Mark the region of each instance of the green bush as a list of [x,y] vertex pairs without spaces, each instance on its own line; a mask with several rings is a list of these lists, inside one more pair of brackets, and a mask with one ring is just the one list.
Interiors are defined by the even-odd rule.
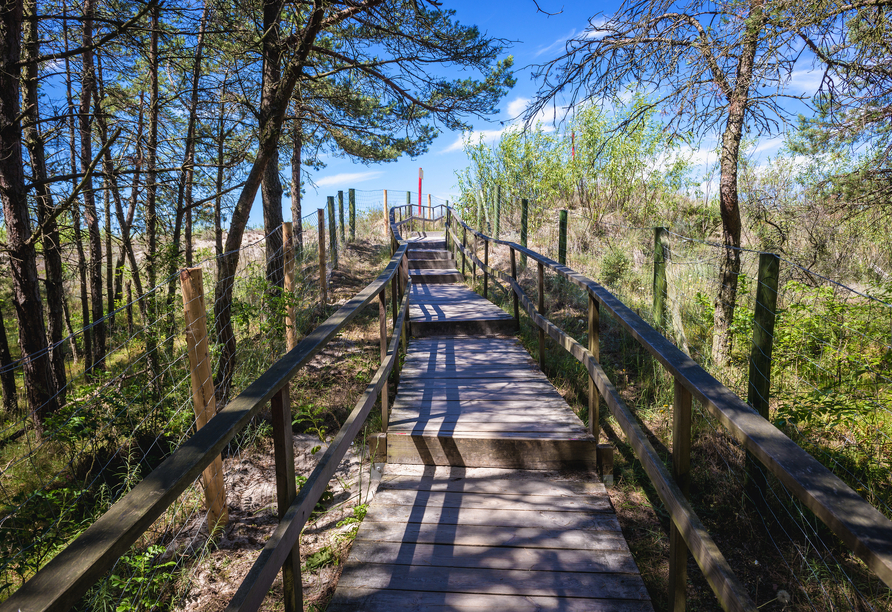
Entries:
[[623,250],[612,246],[607,252],[601,260],[601,282],[608,286],[617,284],[628,272],[631,268],[631,262]]

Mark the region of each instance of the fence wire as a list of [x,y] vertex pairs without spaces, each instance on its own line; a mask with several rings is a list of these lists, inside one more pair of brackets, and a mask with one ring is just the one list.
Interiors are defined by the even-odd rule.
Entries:
[[[768,401],[771,421],[884,514],[892,519],[892,300],[892,284],[850,287],[781,257],[770,367],[771,386]],[[750,464],[740,444],[706,411],[696,405],[691,463],[695,468],[692,502],[719,542],[739,539],[741,532],[753,534],[745,551],[721,546],[730,563],[764,610],[887,610],[892,608],[892,593],[793,494],[755,462]],[[736,286],[733,314],[728,321],[728,352],[717,362],[714,346],[716,310],[729,304],[716,302],[721,288],[725,246],[669,230],[667,234],[665,312],[659,323],[654,311],[655,228],[589,220],[570,212],[567,240],[567,265],[599,282],[744,400],[753,387],[750,377],[751,355],[765,348],[753,345],[754,313],[759,286],[759,251],[738,248],[740,269],[728,277]],[[607,316],[602,315],[602,359],[606,371],[663,449],[671,449],[672,378]],[[527,228],[522,225],[518,206],[501,206],[501,238],[527,244],[532,249],[558,261],[559,211],[540,209],[530,197]],[[584,343],[587,300],[585,292],[546,273],[547,316]],[[495,207],[480,200],[455,205],[468,223],[490,234]],[[536,273],[534,265],[521,273],[520,282],[535,297]],[[761,474],[764,489],[750,485],[753,474]],[[490,256],[504,271],[508,255],[495,256]]]

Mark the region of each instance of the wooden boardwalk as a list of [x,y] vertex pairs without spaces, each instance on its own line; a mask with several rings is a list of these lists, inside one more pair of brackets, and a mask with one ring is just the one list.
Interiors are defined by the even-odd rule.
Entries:
[[458,272],[439,235],[422,235],[410,251],[410,270],[413,280],[410,317],[412,336],[389,420],[385,474],[356,539],[328,611],[459,610],[545,610],[644,611],[653,609],[604,488],[595,474],[596,442],[517,340],[508,336],[514,329],[514,319],[461,284],[451,283]]

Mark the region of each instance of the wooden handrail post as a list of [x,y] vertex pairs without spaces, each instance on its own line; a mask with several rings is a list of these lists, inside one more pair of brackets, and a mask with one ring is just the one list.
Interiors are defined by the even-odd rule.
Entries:
[[[512,289],[515,322],[516,328],[515,332],[520,330],[519,298],[516,292]],[[514,248],[510,246],[510,255],[511,275],[515,282],[517,281],[517,276],[516,253]]]
[[[542,262],[538,262],[538,313],[544,316],[545,312],[544,274],[544,266]],[[539,326],[539,369],[544,371],[545,347],[545,332],[543,328]]]
[[489,265],[489,240],[484,240],[484,256],[483,283],[483,294],[485,299],[488,299],[488,274],[486,269]]
[[[202,267],[181,270],[180,277],[185,317],[187,349],[190,365],[193,406],[196,419],[196,430],[201,429],[216,413],[216,399],[208,347],[208,340],[205,303],[203,287]],[[202,473],[208,514],[207,518],[209,533],[214,534],[223,530],[228,522],[228,510],[226,504],[222,458],[218,455]]]
[[398,278],[398,274],[395,273],[391,280],[391,293],[392,311],[394,331],[397,322],[399,311],[399,301],[398,296],[400,293],[398,286],[399,279]]
[[297,336],[295,326],[296,320],[294,302],[294,253],[293,226],[292,222],[283,222],[284,262],[284,286],[285,312],[285,327],[286,349],[290,352],[297,344]]
[[[594,359],[599,362],[600,303],[593,297],[591,293],[588,293],[588,349]],[[600,433],[599,419],[600,397],[593,378],[589,377],[589,431],[594,437],[596,441],[599,439]]]
[[338,269],[339,259],[339,254],[338,241],[336,227],[334,196],[327,196],[328,215],[329,243],[331,254],[331,259],[334,270]]
[[[409,329],[409,303],[411,299],[411,295],[406,299],[407,309],[406,316],[404,317],[402,331],[401,340],[402,348],[404,355],[407,353],[407,348]],[[406,289],[408,282],[408,259],[407,255],[404,255],[403,262],[405,262],[406,277],[403,281],[403,286],[404,288],[403,295],[405,295]]]
[[558,258],[559,264],[566,266],[567,262],[567,235],[568,215],[568,211],[564,209],[559,211],[559,237]]
[[[528,200],[524,197],[521,201],[521,221],[520,244],[525,248],[527,248],[528,229]],[[521,264],[524,269],[526,269],[527,263],[527,257],[525,253],[521,253]]]
[[[387,317],[386,300],[386,285],[384,285],[378,295],[379,307],[379,326],[380,348],[381,362],[385,362],[387,355],[387,325],[386,321]],[[381,404],[382,430],[386,433],[389,419],[388,400],[388,385],[385,381],[381,391]]]
[[[765,419],[769,419],[769,404],[771,381],[771,367],[776,316],[780,258],[777,254],[762,252],[759,258],[758,282],[754,312],[753,338],[750,358],[747,403]],[[763,469],[751,455],[747,452],[746,463],[746,495],[756,507],[763,507],[767,483]]]
[[462,226],[462,248],[463,246],[462,255],[462,275],[464,279],[466,271],[466,258],[464,250],[467,248],[467,228],[464,226]]
[[[688,499],[690,490],[691,411],[691,393],[675,378],[674,385],[672,467],[672,474],[684,496]],[[669,597],[671,612],[683,612],[686,608],[686,593],[688,548],[681,533],[674,521],[670,521]]]
[[323,307],[327,306],[327,276],[326,263],[325,240],[325,214],[324,209],[320,208],[317,212],[318,226],[318,240],[320,287],[320,300]]
[[356,240],[356,220],[355,197],[355,189],[351,187],[348,191],[349,221],[350,231],[350,239],[352,243]]
[[499,241],[500,235],[501,192],[501,186],[497,184],[496,189],[495,203],[494,222],[494,238]]
[[666,265],[669,258],[669,240],[667,227],[655,227],[654,232],[654,257],[653,280],[653,316],[656,329],[662,332],[665,327],[666,319],[666,309],[667,287]]
[[478,235],[475,233],[473,237],[473,252],[472,250],[473,257],[471,261],[472,271],[472,288],[476,293],[477,289],[476,282],[477,266],[476,262],[478,258]]
[[340,238],[341,242],[346,242],[345,218],[344,203],[344,193],[342,189],[337,192],[339,215],[339,220]]
[[[413,217],[411,206],[411,192],[406,190],[406,206],[409,219]],[[415,229],[415,219],[411,219],[409,225],[409,231],[414,233]]]
[[[273,432],[278,519],[282,520],[296,495],[296,487],[293,449],[292,416],[290,406],[290,385],[286,384],[270,401]],[[282,568],[284,604],[285,612],[297,612],[303,609],[302,583],[300,571],[299,539],[292,548]]]
[[427,207],[428,217],[429,219],[433,219],[434,217],[433,213],[432,200],[431,194],[427,194]]
[[444,221],[444,241],[447,252],[451,252],[450,245],[449,229],[450,225],[449,220],[449,211],[448,206],[444,208],[444,215],[443,213]]

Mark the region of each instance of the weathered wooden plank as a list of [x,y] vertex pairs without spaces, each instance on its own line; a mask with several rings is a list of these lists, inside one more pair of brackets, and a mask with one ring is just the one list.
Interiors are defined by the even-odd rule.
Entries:
[[499,437],[495,434],[507,434],[521,433],[538,434],[546,432],[562,435],[566,437],[583,435],[587,433],[587,429],[580,423],[575,423],[564,421],[557,421],[546,424],[531,422],[498,421],[494,422],[476,421],[443,421],[443,419],[431,419],[421,416],[414,419],[400,419],[395,421],[391,419],[388,431],[397,434],[425,435],[436,436],[462,435],[469,437],[475,434],[481,434],[475,437]]
[[440,410],[456,408],[466,413],[475,412],[491,412],[496,409],[503,410],[514,409],[523,411],[528,414],[541,414],[545,417],[553,413],[553,409],[564,410],[571,410],[562,398],[558,397],[511,399],[500,398],[479,400],[475,399],[461,401],[457,399],[412,397],[396,395],[394,407],[409,410]]
[[350,561],[357,563],[382,563],[436,567],[452,567],[521,570],[534,570],[599,573],[635,573],[638,569],[629,553],[618,551],[600,551],[596,553],[571,549],[563,550],[558,554],[548,549],[522,548],[499,548],[419,544],[408,546],[398,543],[366,540],[358,536],[350,552]]
[[527,391],[535,393],[547,392],[551,395],[559,395],[553,386],[547,379],[543,381],[533,380],[521,380],[517,381],[509,380],[501,381],[497,380],[477,381],[449,380],[451,379],[437,380],[409,379],[400,384],[400,392],[404,389],[410,391],[419,388],[478,389],[495,390]]
[[[435,492],[450,492],[487,495],[514,494],[532,497],[567,496],[565,497],[607,495],[605,486],[593,479],[579,480],[558,480],[555,472],[535,472],[511,470],[487,469],[493,476],[462,476],[462,474],[475,474],[481,470],[477,468],[445,467],[424,467],[423,466],[398,466],[399,475],[385,474],[380,485],[380,490],[414,490]],[[388,466],[388,470],[397,469],[397,466]],[[409,474],[414,470],[418,470],[419,474]],[[515,474],[503,474],[510,471]]]
[[354,612],[358,610],[369,612],[417,611],[421,612],[455,610],[489,612],[539,612],[551,610],[566,612],[652,612],[653,608],[649,600],[577,599],[506,595],[487,595],[476,593],[434,593],[419,591],[385,590],[339,587],[327,609],[328,612]]
[[495,401],[513,399],[530,399],[530,401],[538,403],[542,401],[542,395],[546,393],[551,397],[556,399],[560,397],[555,390],[551,394],[544,390],[539,390],[531,388],[522,389],[474,388],[459,388],[444,386],[412,386],[398,391],[408,401],[433,400],[437,399],[446,400],[471,401],[480,400]]
[[[390,425],[396,425],[403,421],[417,421],[421,419],[430,424],[447,423],[460,423],[465,422],[477,424],[484,423],[534,423],[542,427],[547,427],[547,424],[543,424],[543,414],[535,415],[519,414],[514,411],[507,411],[464,414],[460,412],[451,413],[434,411],[428,412],[423,411],[395,410],[391,412]],[[581,425],[580,419],[571,413],[548,414],[546,423],[555,423]]]
[[412,506],[421,505],[426,508],[439,508],[456,507],[501,510],[516,510],[564,512],[574,512],[584,510],[590,512],[613,512],[608,496],[600,495],[538,495],[534,496],[509,493],[495,493],[477,494],[465,491],[445,492],[434,492],[422,490],[409,490],[383,489],[375,495],[374,504]]
[[391,586],[398,586],[400,590],[412,590],[434,592],[457,592],[548,596],[565,598],[572,597],[588,597],[594,592],[605,598],[646,600],[648,596],[641,577],[635,574],[555,572],[541,571],[416,567],[392,564],[359,564],[348,561],[338,582],[347,587],[374,588],[385,589]]
[[427,465],[482,467],[499,467],[523,469],[594,469],[596,465],[596,445],[593,438],[568,439],[567,434],[553,434],[546,432],[537,434],[508,432],[493,434],[482,432],[471,434],[456,432],[447,437],[421,435],[417,436],[405,435],[395,432],[388,436],[388,463],[405,463]]
[[369,508],[365,520],[374,523],[389,522],[402,524],[417,523],[436,524],[442,526],[469,525],[513,527],[532,527],[559,530],[621,531],[618,520],[614,514],[592,513],[582,511],[570,512],[557,512],[542,510],[511,510],[505,509],[494,512],[489,509],[454,507],[387,505],[375,502]]
[[518,368],[511,368],[504,365],[499,367],[487,365],[481,365],[458,367],[446,365],[421,369],[416,366],[418,365],[414,363],[409,367],[404,366],[400,373],[401,381],[424,379],[436,379],[440,380],[453,379],[489,379],[512,380],[522,379],[527,380],[548,380],[541,372],[525,366]]

